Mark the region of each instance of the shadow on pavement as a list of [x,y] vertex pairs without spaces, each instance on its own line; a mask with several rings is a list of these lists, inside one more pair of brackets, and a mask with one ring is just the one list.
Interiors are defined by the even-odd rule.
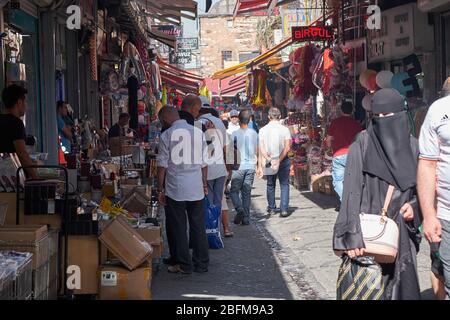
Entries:
[[336,196],[327,195],[319,193],[307,192],[303,192],[302,195],[309,200],[319,207],[324,210],[335,208],[338,203]]
[[[218,250],[210,250],[210,259],[209,272],[200,274],[194,273],[190,275],[170,274],[167,270],[167,266],[160,264],[158,270],[154,272],[152,284],[153,300],[189,300],[193,299],[212,300],[230,300],[275,299],[292,300],[293,296],[288,287],[275,257],[272,246],[255,226],[253,220],[250,226],[233,225],[234,213],[230,213],[230,225],[234,233],[234,237],[223,239],[225,248]],[[168,257],[168,248],[165,244],[165,257]],[[230,208],[232,208],[230,200],[229,202]]]

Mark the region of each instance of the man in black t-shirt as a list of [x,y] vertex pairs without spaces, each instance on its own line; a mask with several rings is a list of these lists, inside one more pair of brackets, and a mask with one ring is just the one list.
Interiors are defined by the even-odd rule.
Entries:
[[130,119],[130,115],[126,113],[122,113],[119,117],[119,122],[114,125],[110,128],[108,135],[109,138],[114,138],[126,136],[128,133],[127,127],[129,126]]
[[[13,84],[4,89],[2,93],[2,98],[5,109],[4,114],[0,114],[0,154],[15,154],[17,155],[22,166],[26,167],[34,165],[26,149],[26,134],[24,125],[21,119],[25,114],[27,103],[26,98],[27,90],[21,86]],[[29,177],[33,179],[37,179],[37,175],[35,170],[26,170]]]

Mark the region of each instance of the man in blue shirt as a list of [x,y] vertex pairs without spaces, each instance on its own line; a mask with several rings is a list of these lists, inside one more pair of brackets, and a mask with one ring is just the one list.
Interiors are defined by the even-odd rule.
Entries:
[[250,221],[250,215],[251,193],[252,188],[256,171],[258,155],[258,135],[255,130],[249,129],[248,125],[250,121],[250,113],[248,109],[240,112],[239,116],[240,128],[232,134],[231,141],[234,141],[240,156],[240,165],[239,170],[235,170],[232,175],[230,195],[234,206],[237,212],[234,222],[236,224],[249,225]]
[[57,106],[57,117],[58,133],[60,138],[64,153],[67,154],[71,152],[71,140],[73,135],[72,132],[72,128],[68,125],[65,123],[64,118],[67,117],[68,113],[67,103],[63,101],[58,101]]

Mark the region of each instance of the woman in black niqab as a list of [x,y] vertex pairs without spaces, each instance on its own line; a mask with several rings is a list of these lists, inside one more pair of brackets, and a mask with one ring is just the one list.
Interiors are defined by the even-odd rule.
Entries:
[[420,233],[418,229],[422,221],[416,194],[416,183],[417,161],[419,153],[418,143],[416,139],[410,135],[408,117],[405,107],[404,99],[395,89],[381,89],[374,96],[372,102],[372,111],[374,116],[368,130],[359,134],[351,146],[348,157],[344,182],[343,200],[341,205],[341,209],[334,228],[333,245],[334,250],[344,251],[351,257],[360,249],[365,247],[361,231],[359,216],[361,212],[380,215],[389,185],[396,187],[387,215],[396,222],[400,230],[399,247],[396,261],[392,264],[382,264],[385,286],[385,292],[384,299],[393,300],[413,300],[420,299],[420,291],[417,273],[416,258],[420,243]]

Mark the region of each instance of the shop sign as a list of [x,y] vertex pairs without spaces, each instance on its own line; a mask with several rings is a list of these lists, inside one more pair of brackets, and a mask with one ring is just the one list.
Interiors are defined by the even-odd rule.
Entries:
[[176,52],[171,52],[170,57],[169,55],[169,60],[171,64],[178,64],[183,65],[191,63],[192,59],[192,54],[191,50],[179,50]]
[[198,38],[179,38],[181,39],[177,39],[177,49],[180,50],[180,49],[185,50],[198,50],[199,48]]
[[293,42],[297,42],[316,41],[318,42],[323,41],[330,41],[334,39],[333,29],[330,27],[320,27],[310,26],[308,27],[292,27],[292,38]]
[[182,31],[181,27],[172,25],[155,25],[157,26],[152,26],[152,30],[156,30],[157,32],[162,33],[169,36],[173,36],[177,37],[181,36]]
[[285,5],[281,7],[280,13],[282,21],[282,26],[283,34],[285,38],[289,37],[291,34],[291,28],[295,26],[307,26],[321,17],[322,17],[322,12],[319,10],[311,9],[310,1],[302,0],[298,0],[291,3]]

